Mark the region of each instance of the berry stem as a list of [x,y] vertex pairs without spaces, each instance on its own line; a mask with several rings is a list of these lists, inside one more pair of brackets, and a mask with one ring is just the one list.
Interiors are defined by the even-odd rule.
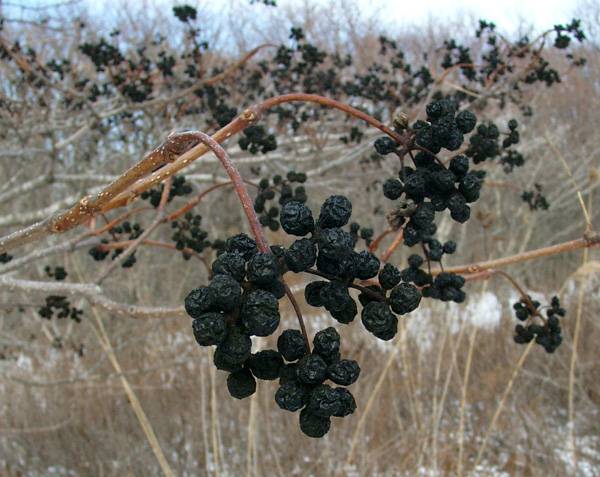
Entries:
[[[378,301],[383,302],[385,301],[385,297],[379,293],[373,290],[363,286],[356,284],[352,282],[352,283],[347,284],[348,287],[356,289]],[[314,269],[308,269],[304,272],[311,274],[324,278],[330,281],[336,280],[335,278],[329,275]]]
[[[574,240],[513,255],[502,258],[452,267],[448,267],[444,270],[449,273],[462,274],[477,274],[492,269],[521,262],[581,249],[600,246],[600,234],[596,233],[590,233],[584,238]],[[431,274],[435,275],[441,273],[442,269],[434,269]],[[486,278],[486,276],[483,275],[474,277],[470,279]]]
[[[227,153],[224,149],[217,141],[207,134],[197,130],[197,136],[201,142],[213,151],[223,166],[231,180],[241,203],[250,226],[253,235],[256,241],[259,251],[263,253],[271,253],[267,239],[254,209],[252,200],[249,195],[246,185],[238,170],[231,161]],[[310,350],[309,340],[301,312],[299,306],[294,297],[290,289],[282,278],[282,282],[284,286],[286,294],[292,305],[296,313],[299,324],[307,344]]]

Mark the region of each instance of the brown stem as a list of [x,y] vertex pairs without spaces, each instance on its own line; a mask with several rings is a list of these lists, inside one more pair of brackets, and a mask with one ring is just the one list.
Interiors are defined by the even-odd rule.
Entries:
[[[231,180],[244,210],[252,232],[257,244],[258,249],[263,253],[270,253],[270,249],[266,237],[258,219],[246,186],[239,172],[235,166],[231,161],[227,153],[219,143],[210,136],[202,132],[198,131],[197,133],[199,140],[215,154],[223,166]],[[285,289],[286,295],[292,304],[297,316],[299,324],[305,339],[308,349],[310,349],[310,345],[300,308],[288,286],[282,278],[282,282]]]
[[[578,239],[513,255],[497,259],[452,267],[448,267],[444,270],[449,273],[464,274],[475,274],[487,270],[521,262],[558,254],[580,249],[592,247],[596,247],[600,245],[600,234],[594,233],[590,233],[586,238]],[[431,271],[433,275],[441,274],[442,269],[435,269]]]
[[384,231],[373,240],[369,246],[369,252],[373,253],[376,252],[383,239],[393,231],[392,229],[387,229]]
[[381,261],[385,263],[388,262],[391,256],[401,243],[403,238],[404,230],[402,227],[397,233],[393,241],[381,257]]

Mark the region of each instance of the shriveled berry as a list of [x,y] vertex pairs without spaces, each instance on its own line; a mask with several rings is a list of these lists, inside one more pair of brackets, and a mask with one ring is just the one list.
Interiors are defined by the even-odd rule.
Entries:
[[328,228],[320,231],[318,239],[319,253],[328,258],[339,260],[348,255],[353,251],[353,240],[351,234],[339,228]]
[[348,301],[352,299],[349,294],[346,286],[339,282],[335,281],[331,281],[326,283],[321,289],[320,294],[321,301],[328,311],[337,311],[341,310],[346,306]]
[[285,261],[289,270],[298,273],[306,270],[313,266],[316,260],[316,248],[313,242],[307,238],[303,238],[295,241],[285,253]]
[[226,312],[231,311],[239,305],[241,294],[240,284],[235,279],[229,275],[220,274],[214,276],[209,286],[210,289],[209,294],[214,297],[215,307]]
[[314,230],[314,221],[311,210],[307,206],[300,202],[296,201],[289,201],[281,208],[280,221],[282,227],[286,233],[297,236],[304,236],[310,233]]
[[322,384],[315,387],[310,393],[308,401],[307,410],[314,415],[322,417],[329,417],[342,412],[342,404],[339,398],[341,395],[328,385]]
[[295,381],[291,381],[283,384],[279,387],[275,394],[275,401],[281,409],[294,412],[305,406],[308,400],[308,390],[306,386]]
[[217,345],[223,341],[227,335],[227,329],[225,320],[222,314],[214,312],[211,312],[201,315],[192,321],[192,327],[194,336],[198,344],[202,346],[206,346]]
[[321,298],[321,289],[329,282],[321,281],[316,281],[310,283],[306,286],[304,291],[305,299],[308,304],[312,306],[317,307],[323,306],[323,301]]
[[360,368],[357,362],[353,360],[343,359],[330,365],[327,371],[327,377],[333,382],[339,385],[343,385],[345,386],[353,384],[358,378],[360,373]]
[[216,351],[222,354],[223,361],[233,365],[242,364],[250,357],[251,351],[251,345],[252,345],[250,337],[236,330],[234,330],[229,332],[227,336],[217,347]]
[[386,155],[392,152],[396,149],[397,145],[394,140],[387,136],[383,136],[378,138],[374,142],[374,147],[377,152],[382,155]]
[[250,370],[244,368],[230,374],[227,379],[227,384],[228,390],[231,396],[238,399],[243,399],[250,396],[256,392],[256,381]]
[[400,314],[406,314],[416,309],[421,301],[421,293],[414,285],[407,283],[401,283],[392,289],[389,299],[390,306],[395,313]]
[[334,195],[326,199],[322,205],[318,221],[319,226],[322,228],[328,228],[341,227],[347,224],[350,218],[352,211],[352,205],[349,199],[344,196]]
[[225,252],[216,258],[212,265],[212,270],[214,275],[223,274],[232,276],[236,281],[241,282],[244,280],[245,274],[245,261],[243,256],[237,252]]
[[316,334],[313,340],[313,352],[320,356],[329,364],[333,363],[339,360],[340,352],[340,337],[337,331],[332,327],[328,327],[316,333]]
[[226,251],[231,252],[238,252],[243,256],[245,260],[249,260],[258,250],[255,241],[247,235],[243,233],[239,234],[229,238],[226,243]]
[[316,354],[310,354],[312,355],[305,356],[299,361],[297,369],[297,376],[300,381],[306,384],[320,384],[325,380],[327,371],[327,364],[322,357]]
[[356,409],[356,403],[354,398],[350,391],[343,387],[339,387],[334,389],[337,395],[338,405],[339,407],[333,415],[335,417],[344,417],[353,413]]
[[277,279],[279,275],[278,263],[276,257],[271,253],[264,253],[258,252],[250,260],[248,264],[248,269],[247,273],[249,281],[254,284],[260,286],[269,284]]
[[391,289],[399,283],[401,279],[401,274],[399,270],[394,266],[388,263],[386,263],[379,273],[379,282],[382,288],[386,290]]
[[356,316],[358,311],[357,306],[354,300],[351,297],[346,303],[343,308],[336,310],[330,312],[332,317],[342,324],[348,324],[352,322]]
[[374,334],[378,338],[386,341],[392,339],[395,335],[397,331],[397,318],[391,311],[389,307],[386,303],[375,301],[369,303],[363,308],[361,317],[363,324],[367,330]]
[[330,418],[317,416],[311,413],[306,408],[301,411],[299,420],[300,424],[300,428],[304,434],[310,437],[317,438],[323,437],[330,430]]
[[472,112],[467,110],[464,110],[459,112],[456,116],[455,121],[457,126],[462,133],[466,134],[472,131],[475,127],[477,120],[476,116]]
[[290,361],[294,361],[303,357],[308,351],[306,340],[299,330],[291,329],[287,329],[280,335],[277,341],[277,348],[285,360]]
[[258,336],[267,336],[273,333],[279,325],[280,317],[277,298],[271,293],[267,291],[259,289],[255,289],[246,294],[241,306],[240,317],[245,330],[248,334]]
[[372,278],[377,275],[379,271],[380,263],[379,259],[371,253],[367,251],[363,251],[358,254],[356,272],[356,277],[362,280],[366,280]]
[[391,178],[387,180],[383,185],[383,193],[385,197],[391,200],[396,200],[403,194],[404,188],[402,184],[399,180]]
[[208,311],[215,307],[215,300],[210,291],[210,287],[201,287],[193,290],[186,296],[184,304],[186,312],[193,318],[197,318]]
[[280,353],[274,350],[263,350],[256,353],[252,354],[248,360],[248,365],[253,375],[257,378],[265,380],[274,380],[279,378],[280,369],[283,365],[283,359]]

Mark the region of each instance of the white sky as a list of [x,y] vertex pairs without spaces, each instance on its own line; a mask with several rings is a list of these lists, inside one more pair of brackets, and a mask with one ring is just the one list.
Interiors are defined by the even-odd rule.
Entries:
[[[379,11],[383,26],[405,26],[426,23],[429,18],[447,18],[452,21],[465,14],[476,19],[482,18],[495,22],[501,31],[514,32],[521,24],[532,25],[536,30],[549,28],[558,23],[569,22],[580,0],[418,0],[354,0],[368,15]],[[127,3],[141,5],[151,3],[181,4],[186,3],[193,5],[199,3],[208,3],[212,9],[218,9],[220,3],[231,0],[128,0]],[[0,0],[0,4],[10,5],[18,4],[32,7],[60,3],[65,0]],[[110,0],[81,0],[95,13],[104,11],[105,6],[117,3]],[[306,0],[278,0],[279,6],[301,7]],[[239,4],[249,8],[255,8],[257,12],[263,7],[259,6],[249,7],[249,0],[237,0]],[[311,0],[317,3],[325,4],[327,0]],[[20,10],[12,8],[11,13]],[[345,0],[333,0],[337,3]],[[587,0],[595,3],[599,0]]]
[[[409,1],[403,0],[355,0],[359,5],[367,11],[380,11],[386,24],[408,25],[423,24],[431,17],[455,19],[463,14],[492,21],[502,30],[513,31],[517,29],[522,22],[529,25],[533,25],[535,29],[543,29],[550,28],[556,24],[570,21],[579,2],[575,0],[427,0]],[[293,5],[297,3],[302,3],[301,0],[278,0],[279,5]]]

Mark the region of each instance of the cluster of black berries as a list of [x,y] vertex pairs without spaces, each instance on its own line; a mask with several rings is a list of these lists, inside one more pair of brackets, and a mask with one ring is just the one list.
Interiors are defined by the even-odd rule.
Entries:
[[[312,238],[302,238],[295,241],[285,253],[285,258],[288,269],[295,272],[310,271],[329,280],[310,282],[305,289],[305,297],[308,304],[317,307],[324,307],[334,319],[345,324],[351,323],[359,312],[356,303],[349,293],[349,287],[354,286],[362,290],[360,299],[364,307],[362,314],[362,321],[366,329],[381,339],[388,340],[395,336],[397,329],[397,318],[395,314],[403,314],[411,312],[419,305],[421,294],[413,284],[394,282],[390,290],[380,287],[365,288],[354,284],[354,279],[367,280],[379,275],[380,261],[376,256],[367,251],[356,252],[354,248],[355,244],[352,234],[342,229],[349,221],[352,211],[352,203],[345,196],[330,196],[322,205],[318,219],[315,223],[310,209],[303,204],[291,201],[283,207],[281,215],[281,226],[287,233],[302,237],[310,233]],[[309,269],[316,263],[317,271]]]
[[239,139],[238,144],[242,150],[246,150],[252,154],[256,154],[260,152],[264,154],[277,149],[277,142],[275,137],[273,134],[269,134],[264,126],[260,125],[253,125],[243,129],[243,136]]
[[550,205],[548,201],[542,192],[543,186],[538,183],[534,183],[534,191],[523,191],[521,195],[521,199],[528,204],[531,210],[547,210]]
[[301,185],[294,187],[294,183],[303,184],[307,178],[306,174],[302,172],[289,171],[284,179],[281,175],[275,175],[272,180],[272,184],[268,178],[261,179],[259,183],[259,191],[254,201],[254,209],[259,215],[260,224],[274,231],[279,230],[280,225],[278,219],[280,211],[278,205],[268,205],[276,201],[281,206],[290,201],[305,203],[307,199],[305,188]]
[[[564,317],[566,313],[565,309],[560,306],[560,302],[558,297],[554,296],[551,301],[551,305],[545,310],[546,318],[544,319],[540,311],[540,302],[533,300],[529,297],[521,300],[513,305],[516,318],[521,321],[529,323],[525,326],[518,324],[515,328],[515,332],[514,341],[519,344],[525,344],[531,342],[534,338],[536,343],[542,346],[547,353],[552,353],[559,347],[562,342],[562,332],[559,320],[559,317]],[[538,324],[533,321],[536,316],[542,320],[543,324]]]
[[[128,221],[124,221],[123,223],[110,229],[109,231],[115,241],[126,240],[136,240],[144,231],[138,223],[131,223]],[[102,261],[110,254],[110,250],[106,250],[101,246],[110,243],[107,239],[101,239],[101,245],[93,247],[88,251],[89,255],[96,261]],[[122,268],[131,268],[137,261],[134,253],[133,253],[125,259],[121,265]],[[121,254],[124,249],[115,249],[111,258],[113,260]],[[127,238],[120,236],[122,235],[128,235]]]
[[77,309],[76,307],[72,307],[68,299],[64,296],[51,295],[46,297],[45,301],[45,305],[38,309],[38,313],[42,318],[50,320],[54,317],[59,318],[57,319],[69,318],[78,323],[81,322],[81,315],[83,314],[83,310]]
[[[192,290],[185,299],[186,312],[193,318],[192,328],[196,341],[203,346],[217,345],[214,358],[216,368],[232,372],[228,381],[231,394],[240,399],[252,393],[247,385],[250,370],[251,346],[251,336],[269,336],[277,329],[280,320],[278,300],[285,294],[280,278],[281,272],[278,259],[274,254],[258,252],[255,241],[243,233],[227,239],[225,250],[215,260],[212,265],[213,276],[209,285]],[[259,367],[266,366],[261,360]]]
[[189,249],[201,254],[206,248],[211,246],[211,242],[207,238],[209,233],[201,228],[202,216],[197,214],[192,214],[191,212],[187,212],[182,219],[172,221],[171,226],[174,232],[171,238],[175,243],[176,249],[181,251],[184,259],[187,260],[192,256],[184,249]]
[[[171,202],[175,197],[188,195],[192,193],[193,189],[191,185],[186,180],[184,176],[174,176],[169,193],[167,201]],[[162,193],[164,189],[164,184],[161,184],[160,187],[150,189],[142,192],[140,196],[143,200],[148,200],[154,208],[159,206]]]
[[56,266],[53,270],[50,266],[46,266],[44,269],[45,273],[50,277],[56,279],[54,280],[60,281],[64,280],[68,275],[68,274],[65,269],[61,266]]
[[[293,412],[300,410],[300,428],[307,436],[317,438],[323,436],[330,430],[330,417],[344,417],[353,413],[357,407],[354,398],[349,390],[344,387],[352,384],[359,378],[360,368],[356,361],[340,358],[340,337],[335,328],[329,327],[316,333],[313,342],[313,349],[310,354],[305,340],[299,330],[287,329],[279,337],[277,343],[278,353],[289,363],[280,365],[280,386],[275,395],[275,401],[281,409]],[[323,383],[328,379],[341,387],[334,387]]]
[[[488,160],[492,160],[498,158],[503,166],[506,173],[512,172],[513,168],[522,166],[525,162],[524,156],[519,152],[511,148],[519,143],[520,137],[518,130],[518,123],[516,119],[511,119],[507,122],[508,132],[501,134],[497,125],[490,121],[478,125],[475,133],[470,138],[470,144],[465,154],[472,159],[475,164]],[[505,136],[500,144],[501,135]]]
[[13,256],[5,252],[0,254],[0,264],[8,263],[8,262],[12,260]]
[[467,110],[464,110],[457,113],[457,105],[455,101],[450,99],[443,99],[430,103],[426,106],[427,122],[419,120],[413,125],[413,129],[416,133],[415,139],[417,144],[423,147],[433,154],[437,154],[443,148],[452,151],[457,150],[462,144],[464,140],[464,135],[472,131],[476,125],[477,119],[473,113]]

